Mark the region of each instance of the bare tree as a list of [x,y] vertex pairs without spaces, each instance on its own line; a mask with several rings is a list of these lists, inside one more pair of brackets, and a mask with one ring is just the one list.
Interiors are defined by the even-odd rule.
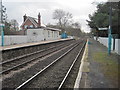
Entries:
[[73,28],[81,29],[81,24],[78,22],[74,22],[76,23],[72,23]]
[[10,22],[11,25],[10,28],[16,31],[19,30],[19,25],[17,21],[18,20],[12,19]]
[[56,9],[53,13],[53,19],[59,20],[58,21],[58,26],[59,24],[61,28],[66,27],[67,23],[68,25],[69,23],[72,18],[73,17],[71,13],[63,11],[62,9]]

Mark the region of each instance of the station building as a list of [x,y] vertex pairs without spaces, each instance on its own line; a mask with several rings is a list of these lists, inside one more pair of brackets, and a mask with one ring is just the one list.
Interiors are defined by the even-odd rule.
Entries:
[[[27,29],[27,34],[29,41],[33,40],[37,39],[35,40],[39,41],[42,40],[40,41],[53,40],[60,39],[60,35],[59,34],[61,30],[60,29],[56,29],[47,27],[42,27],[40,28],[34,28],[30,29],[32,28]],[[34,38],[35,39],[33,39],[33,38]]]
[[42,24],[41,20],[41,16],[39,12],[38,17],[39,18],[35,18],[28,16],[26,16],[26,13],[23,17],[23,22],[21,26],[21,28],[25,33],[28,37],[29,40],[33,40],[33,38],[37,40],[37,39],[40,40],[45,40],[43,41],[48,40],[52,40],[59,39],[60,38],[60,34],[59,36],[61,30],[59,29],[58,29],[47,27],[43,24]]

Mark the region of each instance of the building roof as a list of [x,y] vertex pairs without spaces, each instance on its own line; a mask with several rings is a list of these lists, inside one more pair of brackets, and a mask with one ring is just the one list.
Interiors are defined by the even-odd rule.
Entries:
[[35,18],[28,16],[28,18],[36,27],[38,25],[37,20],[36,22]]
[[[32,18],[34,17],[27,16],[27,19],[22,23],[21,27],[25,24],[28,19],[37,27],[38,25],[37,19],[38,20],[37,18]],[[46,27],[46,25],[44,25],[41,21],[41,26]]]
[[51,27],[47,27],[44,29],[55,31],[62,31],[60,29],[50,28]]
[[40,26],[42,27],[30,28],[27,29],[41,29],[54,31],[60,31],[62,30],[58,29],[48,27],[44,27]]

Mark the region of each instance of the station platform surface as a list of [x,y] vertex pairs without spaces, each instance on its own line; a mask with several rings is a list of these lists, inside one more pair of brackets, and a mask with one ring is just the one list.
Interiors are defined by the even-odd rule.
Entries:
[[70,40],[70,38],[66,38],[68,39],[60,39],[54,40],[44,41],[36,42],[28,43],[20,44],[12,45],[2,46],[4,47],[0,46],[0,51],[5,50],[7,50],[17,48],[30,46],[43,44],[47,43],[45,44],[49,43],[61,41]]
[[114,88],[118,89],[120,88],[119,84],[120,82],[119,78],[120,74],[119,66],[120,62],[120,55],[119,55],[115,53],[111,53],[111,55],[108,55],[107,49],[108,48],[104,46],[97,41],[95,41],[95,40],[91,38],[89,39],[88,40],[87,48],[85,56],[86,58],[84,59],[84,63],[82,71],[82,75],[81,80],[79,86],[81,88]]

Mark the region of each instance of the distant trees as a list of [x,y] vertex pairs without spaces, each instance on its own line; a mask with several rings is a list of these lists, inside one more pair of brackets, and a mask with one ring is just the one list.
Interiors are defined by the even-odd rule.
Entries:
[[56,9],[53,13],[53,19],[58,20],[58,23],[57,23],[62,29],[68,25],[69,25],[70,22],[72,18],[73,17],[71,13],[63,11],[62,9]]
[[2,14],[0,18],[0,22],[4,24],[5,25],[4,29],[4,33],[5,35],[9,35],[14,33],[19,30],[19,25],[17,21],[18,20],[13,19],[9,21],[7,15],[5,6],[2,5],[2,13],[0,13],[1,14]]
[[72,25],[74,28],[81,29],[81,24],[79,22],[75,22],[73,23],[72,24]]
[[17,21],[18,20],[13,19],[9,21],[7,21],[3,24],[5,24],[4,31],[5,35],[10,35],[13,34],[11,35],[15,34],[18,30],[19,32],[19,25]]
[[71,36],[75,36],[79,37],[84,35],[86,34],[83,34],[82,30],[81,32],[81,24],[78,22],[74,22],[72,19],[73,17],[71,13],[67,12],[64,11],[60,9],[56,9],[53,13],[53,19],[57,20],[58,21],[56,25],[53,25],[49,23],[47,26],[53,28],[58,28],[62,30],[61,34],[62,33],[65,32],[69,35]]
[[[64,32],[65,30],[67,34],[71,36],[75,36],[80,37],[85,35],[84,32],[82,32],[80,27],[74,27],[71,23],[71,25],[65,27],[64,30]],[[56,28],[60,28],[62,30],[59,26],[60,25],[56,25],[48,24],[47,27]],[[61,31],[60,34],[62,33]]]
[[52,25],[50,24],[46,26],[54,28],[59,28],[63,31],[61,33],[66,31],[67,34],[73,36],[78,36],[79,37],[84,35],[86,34],[83,34],[82,30],[81,32],[81,24],[79,22],[75,22],[72,20],[73,16],[72,13],[64,11],[65,10],[60,9],[56,9],[53,13],[53,19],[56,20],[57,20],[57,24],[56,25]]
[[[95,29],[100,28],[104,28],[109,26],[109,12],[110,2],[108,2],[103,4],[98,4],[97,6],[97,10],[95,11],[93,15],[89,14],[89,19],[91,20],[86,20],[89,26],[92,30],[92,34],[93,32],[94,34],[99,32]],[[112,26],[116,26],[116,28],[118,24],[118,19],[119,21],[118,16],[118,15],[120,12],[119,11],[118,2],[112,2],[111,7],[112,5]],[[119,33],[119,30],[117,30],[117,27],[115,30],[113,30],[113,34],[114,32]],[[101,31],[101,35],[105,34],[106,33]]]
[[11,24],[8,22],[3,23],[5,24],[4,31],[4,33],[5,35],[11,33],[10,28]]
[[11,27],[10,25],[10,29],[17,31],[19,30],[19,25],[17,21],[18,20],[13,19],[10,21]]

